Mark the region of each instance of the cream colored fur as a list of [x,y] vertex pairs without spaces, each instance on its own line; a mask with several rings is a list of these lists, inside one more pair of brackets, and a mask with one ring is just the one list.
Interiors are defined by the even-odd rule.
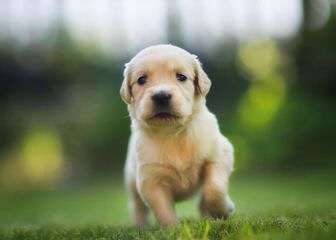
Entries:
[[[197,57],[180,48],[170,45],[157,45],[145,49],[140,52],[127,64],[124,73],[124,80],[120,92],[123,100],[127,103],[132,122],[132,132],[129,144],[125,170],[125,177],[127,189],[129,193],[129,204],[136,224],[145,224],[148,220],[148,210],[151,209],[159,222],[165,227],[178,222],[174,209],[174,202],[188,198],[201,189],[200,211],[203,216],[222,217],[228,217],[233,209],[233,204],[228,195],[228,183],[230,174],[233,168],[233,148],[229,141],[221,134],[216,118],[207,108],[205,104],[205,97],[211,87],[211,82],[203,70]],[[171,101],[171,113],[177,117],[170,119],[156,119],[153,103],[152,96],[159,91],[169,92],[172,96]],[[146,83],[142,85],[137,83],[137,79],[143,75],[147,76]],[[182,73],[188,78],[182,82],[176,78],[176,73]]]

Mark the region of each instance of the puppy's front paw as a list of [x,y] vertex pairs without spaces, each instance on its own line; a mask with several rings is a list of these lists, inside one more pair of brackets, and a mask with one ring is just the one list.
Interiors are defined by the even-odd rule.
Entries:
[[234,204],[230,198],[228,197],[226,201],[226,210],[224,214],[224,218],[227,219],[232,213],[234,209]]
[[202,216],[210,216],[214,218],[222,218],[226,219],[230,216],[234,209],[234,204],[229,197],[224,198],[226,199],[209,199],[203,198],[201,201],[200,205],[200,209]]

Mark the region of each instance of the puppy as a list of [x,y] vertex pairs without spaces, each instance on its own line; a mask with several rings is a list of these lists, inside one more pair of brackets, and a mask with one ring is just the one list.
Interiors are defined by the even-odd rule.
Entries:
[[233,168],[233,148],[229,141],[221,134],[216,118],[207,108],[205,104],[205,98],[211,86],[211,82],[203,70],[197,57],[180,48],[170,45],[155,45],[147,48],[139,52],[130,62],[125,65],[124,78],[120,92],[122,99],[127,103],[130,116],[132,133],[130,138],[125,169],[125,177],[127,189],[129,193],[129,203],[135,223],[141,225],[147,223],[149,210],[152,210],[159,223],[166,227],[179,222],[174,210],[174,202],[179,201],[191,196],[201,187],[200,213],[204,216],[227,218],[233,210],[233,204],[228,195],[228,180]]

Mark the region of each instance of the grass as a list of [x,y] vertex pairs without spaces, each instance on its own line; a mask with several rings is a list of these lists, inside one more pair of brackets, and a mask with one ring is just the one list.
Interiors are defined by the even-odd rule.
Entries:
[[285,216],[272,215],[254,216],[234,216],[227,221],[206,219],[194,220],[183,220],[181,224],[165,231],[157,225],[140,228],[120,226],[104,225],[87,225],[79,226],[57,225],[51,225],[35,226],[29,225],[18,227],[11,227],[4,231],[0,236],[6,239],[296,239],[335,239],[336,229],[335,216],[314,216],[298,215],[297,214]]
[[107,181],[79,187],[68,187],[64,189],[49,191],[30,191],[12,194],[0,193],[0,239],[335,239],[336,233],[336,193],[334,185],[336,177],[334,172],[324,172],[320,173],[307,173],[298,175],[290,174],[283,174],[261,175],[257,174],[241,175],[234,175],[231,182],[230,194],[236,205],[236,210],[234,215],[226,221],[222,220],[204,219],[199,218],[196,209],[198,202],[194,200],[182,203],[177,205],[177,211],[182,220],[180,224],[166,231],[162,230],[153,219],[153,224],[143,228],[132,227],[128,216],[126,195],[122,185]]

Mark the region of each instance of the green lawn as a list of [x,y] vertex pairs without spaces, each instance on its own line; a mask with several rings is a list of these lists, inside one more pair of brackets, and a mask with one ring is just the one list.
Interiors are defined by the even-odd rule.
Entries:
[[122,184],[114,181],[107,181],[83,185],[79,187],[67,187],[66,190],[40,191],[11,194],[0,193],[0,239],[127,239],[131,238],[140,239],[244,239],[335,239],[336,233],[336,197],[335,184],[336,176],[331,170],[317,173],[307,172],[299,175],[278,173],[263,175],[257,174],[234,175],[231,182],[230,194],[236,205],[236,210],[233,216],[226,221],[220,220],[200,219],[196,210],[197,206],[197,200],[185,202],[177,205],[178,214],[182,219],[181,224],[167,231],[162,230],[153,219],[153,224],[141,229],[131,226],[127,208],[126,195]]

